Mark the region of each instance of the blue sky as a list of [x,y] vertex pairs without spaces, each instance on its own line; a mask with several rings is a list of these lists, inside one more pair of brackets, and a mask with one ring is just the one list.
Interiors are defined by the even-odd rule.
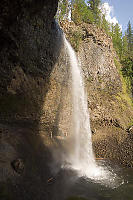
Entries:
[[111,9],[111,11],[109,15],[110,15],[112,19],[114,17],[122,27],[123,34],[124,32],[127,28],[128,21],[130,20],[133,26],[133,0],[102,0],[102,3],[109,3],[107,4],[106,5],[107,8],[108,4]]

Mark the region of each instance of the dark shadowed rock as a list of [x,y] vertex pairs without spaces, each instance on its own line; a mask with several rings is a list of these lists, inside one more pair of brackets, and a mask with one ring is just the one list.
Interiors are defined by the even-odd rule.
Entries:
[[13,160],[11,163],[12,168],[16,171],[15,172],[19,173],[17,174],[22,174],[24,170],[24,164],[23,160],[19,158],[20,159]]
[[58,0],[53,0],[49,1],[41,0],[38,1],[34,0],[29,1],[27,0],[23,1],[19,0],[13,2],[9,0],[2,0],[0,7],[0,22],[1,26],[0,33],[0,77],[1,75],[0,84],[0,121],[28,120],[30,119],[31,121],[38,120],[40,116],[40,111],[41,104],[48,89],[49,76],[58,58],[60,51],[62,41],[61,36],[59,32],[59,28],[54,19],[54,16],[56,12]]
[[[47,136],[45,135],[42,139],[40,132],[40,118],[42,114],[42,109],[46,94],[49,88],[49,83],[50,75],[59,57],[62,44],[62,39],[60,30],[54,19],[57,8],[58,0],[18,0],[14,1],[8,0],[2,0],[0,4],[0,84],[0,199],[21,199],[25,200],[32,199],[39,200],[44,199],[48,199],[46,188],[48,178],[51,176],[46,159],[50,160],[50,154],[46,146]],[[4,194],[3,190],[6,191]]]

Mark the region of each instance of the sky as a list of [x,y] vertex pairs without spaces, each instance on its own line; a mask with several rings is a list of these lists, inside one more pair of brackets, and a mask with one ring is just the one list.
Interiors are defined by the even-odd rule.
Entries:
[[104,6],[103,6],[106,11],[106,19],[110,22],[117,23],[117,21],[120,25],[122,29],[123,34],[126,31],[128,22],[129,22],[129,19],[133,27],[133,0],[102,0],[102,3],[104,3]]

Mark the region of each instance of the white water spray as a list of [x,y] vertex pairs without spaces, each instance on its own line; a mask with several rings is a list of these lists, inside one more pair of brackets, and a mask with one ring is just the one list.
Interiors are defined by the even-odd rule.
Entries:
[[88,108],[87,102],[87,98],[85,93],[84,84],[82,76],[82,72],[77,59],[75,52],[64,36],[64,42],[70,61],[71,70],[72,78],[72,122],[73,126],[71,136],[71,138],[73,142],[71,148],[72,149],[68,154],[68,155],[65,159],[65,160],[68,164],[64,167],[68,167],[78,171],[79,176],[84,176],[88,178],[92,179],[96,181],[103,182],[103,179],[106,185],[111,185],[111,183],[113,188],[114,186],[114,181],[116,177],[116,174],[113,174],[104,167],[102,167],[98,166],[96,162],[93,154],[92,145],[91,135],[90,122]]

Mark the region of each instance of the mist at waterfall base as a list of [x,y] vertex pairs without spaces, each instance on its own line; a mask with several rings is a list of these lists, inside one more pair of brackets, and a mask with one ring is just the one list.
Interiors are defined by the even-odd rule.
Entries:
[[[63,148],[59,150],[57,145],[55,150],[54,148],[54,155],[55,163],[59,161],[60,165],[57,171],[56,166],[52,163],[52,169],[54,172],[55,180],[54,187],[56,191],[54,195],[54,199],[63,199],[72,195],[79,195],[87,197],[91,195],[94,196],[96,191],[102,188],[114,189],[120,187],[126,183],[126,179],[124,182],[118,167],[117,171],[109,165],[104,161],[97,162],[95,159],[92,148],[91,132],[89,115],[87,101],[87,97],[85,93],[83,77],[82,76],[82,71],[74,50],[64,36],[64,44],[66,53],[69,59],[71,69],[70,70],[72,82],[71,80],[72,87],[71,85],[72,107],[72,127],[70,130],[70,135],[63,138],[63,142],[61,141],[58,143],[63,143],[63,145],[59,145],[59,148]],[[61,193],[57,190],[62,190]],[[96,194],[99,195],[99,193]]]

